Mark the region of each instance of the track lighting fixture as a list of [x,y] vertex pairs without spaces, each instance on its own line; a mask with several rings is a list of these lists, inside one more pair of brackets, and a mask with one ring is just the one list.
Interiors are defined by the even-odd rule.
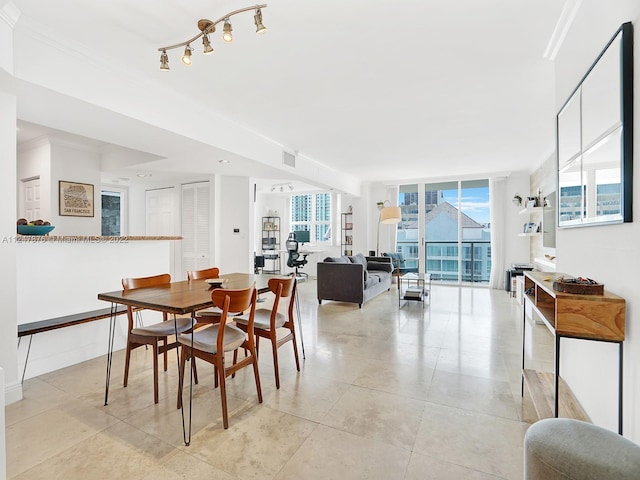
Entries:
[[181,58],[182,63],[189,66],[192,64],[191,57],[191,48],[188,44],[185,48],[184,54]]
[[228,19],[226,19],[223,28],[223,33],[222,38],[224,41],[229,43],[233,41],[232,31],[232,27]]
[[170,69],[168,64],[169,62],[167,51],[178,48],[185,47],[185,50],[181,60],[185,65],[192,65],[192,49],[191,44],[202,36],[203,50],[204,54],[212,54],[214,50],[210,42],[209,34],[214,33],[218,24],[223,22],[223,40],[228,43],[233,41],[232,26],[230,20],[231,17],[242,12],[255,11],[254,18],[254,22],[256,26],[256,33],[261,34],[268,30],[262,23],[262,9],[267,7],[267,4],[260,4],[254,6],[242,8],[231,12],[214,21],[203,19],[199,20],[197,26],[200,32],[192,38],[180,43],[158,48],[161,53],[160,61],[161,65],[160,70],[167,71]]
[[213,53],[214,50],[210,43],[209,39],[208,34],[204,34],[203,37],[203,51],[204,55]]
[[168,63],[168,56],[166,52],[167,51],[162,51],[161,56],[161,65],[160,69],[163,71],[169,71],[170,69]]
[[265,33],[268,29],[263,25],[262,20],[262,13],[260,8],[258,8],[257,10],[256,8],[256,13],[254,16],[254,22],[256,26],[256,33],[261,34]]
[[286,182],[286,183],[275,184],[270,187],[270,192],[274,192],[279,190],[280,193],[284,193],[286,188],[290,191],[294,191],[294,187],[290,182]]

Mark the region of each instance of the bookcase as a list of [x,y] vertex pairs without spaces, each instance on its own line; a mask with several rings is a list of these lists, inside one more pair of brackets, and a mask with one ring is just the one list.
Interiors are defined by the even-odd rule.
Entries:
[[272,216],[262,217],[262,251],[265,261],[263,272],[266,273],[278,274],[281,270],[280,259],[280,217]]
[[353,212],[341,213],[341,251],[343,255],[353,255],[352,245],[353,245]]

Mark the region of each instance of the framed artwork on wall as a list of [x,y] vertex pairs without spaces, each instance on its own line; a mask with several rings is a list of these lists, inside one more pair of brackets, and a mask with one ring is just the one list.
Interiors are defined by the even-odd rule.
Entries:
[[59,216],[66,216],[89,217],[94,217],[94,185],[67,181],[59,181]]

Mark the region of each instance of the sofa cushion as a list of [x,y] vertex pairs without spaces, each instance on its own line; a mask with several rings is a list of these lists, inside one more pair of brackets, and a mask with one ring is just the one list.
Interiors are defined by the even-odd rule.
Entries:
[[366,268],[367,270],[367,261],[365,257],[362,253],[361,253],[356,254],[356,255],[348,257],[351,262],[351,263],[355,263],[362,264],[365,270]]
[[378,275],[372,274],[367,278],[365,280],[364,288],[365,290],[375,285],[379,284],[381,279]]
[[394,268],[392,264],[388,262],[367,261],[367,269],[369,272],[376,271],[392,272],[393,268]]
[[327,257],[323,260],[324,262],[333,263],[339,263],[346,264],[351,263],[349,258],[346,256],[342,256],[338,257]]

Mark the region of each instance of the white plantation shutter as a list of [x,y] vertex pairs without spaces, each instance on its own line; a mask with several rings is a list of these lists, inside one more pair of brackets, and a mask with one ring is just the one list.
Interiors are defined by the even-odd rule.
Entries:
[[210,186],[208,182],[188,184],[182,186],[182,267],[184,271],[203,269],[211,267],[210,261]]

